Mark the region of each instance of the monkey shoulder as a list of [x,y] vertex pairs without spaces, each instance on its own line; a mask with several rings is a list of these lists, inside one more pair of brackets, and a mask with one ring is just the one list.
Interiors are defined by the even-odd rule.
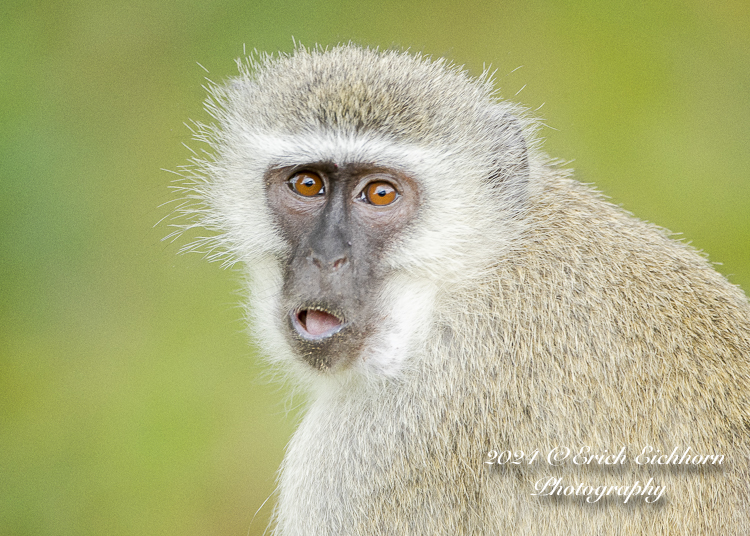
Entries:
[[684,320],[686,315],[705,318],[707,307],[712,311],[711,320],[735,323],[738,332],[750,337],[750,303],[742,290],[716,271],[705,255],[686,243],[672,238],[670,231],[639,219],[620,207],[609,202],[595,189],[569,178],[551,176],[532,205],[528,242],[523,252],[524,261],[516,264],[526,268],[528,277],[536,277],[539,288],[552,292],[559,298],[575,295],[588,298],[592,307],[595,294],[605,294],[601,304],[628,306],[640,310],[644,318],[652,314],[672,315]]
[[[534,202],[525,247],[517,252],[511,261],[500,265],[496,283],[493,328],[500,346],[494,357],[500,375],[510,362],[514,368],[513,393],[520,399],[529,398],[524,407],[547,407],[561,414],[571,411],[590,414],[591,422],[599,422],[601,411],[607,411],[612,421],[633,424],[633,412],[650,415],[675,437],[693,437],[697,443],[709,444],[719,434],[728,437],[750,425],[750,305],[742,291],[713,269],[707,259],[687,244],[670,238],[668,231],[638,219],[621,208],[611,204],[592,188],[565,177],[550,177]],[[697,429],[687,433],[684,422],[696,422]],[[624,390],[631,394],[612,398],[610,393]],[[535,401],[529,392],[544,398]]]

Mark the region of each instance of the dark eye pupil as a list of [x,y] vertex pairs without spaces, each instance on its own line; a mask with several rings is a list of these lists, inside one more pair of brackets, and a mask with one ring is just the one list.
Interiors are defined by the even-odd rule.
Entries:
[[313,187],[315,183],[315,181],[311,178],[309,177],[303,180],[303,185],[307,187]]
[[388,192],[387,192],[385,188],[381,187],[379,187],[376,192],[376,195],[382,197],[386,196]]

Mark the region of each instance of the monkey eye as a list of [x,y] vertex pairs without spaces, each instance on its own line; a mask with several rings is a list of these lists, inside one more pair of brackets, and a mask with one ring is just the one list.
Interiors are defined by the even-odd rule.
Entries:
[[291,189],[296,193],[305,197],[312,197],[325,194],[325,187],[322,178],[314,173],[305,171],[295,174],[288,182]]
[[394,186],[387,182],[383,181],[376,181],[367,185],[361,194],[360,199],[376,206],[385,206],[394,202],[400,195],[394,187]]

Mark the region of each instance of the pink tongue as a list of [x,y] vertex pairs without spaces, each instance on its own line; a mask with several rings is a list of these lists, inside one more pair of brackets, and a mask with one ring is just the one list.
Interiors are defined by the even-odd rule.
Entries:
[[314,336],[319,336],[341,325],[338,318],[322,311],[314,310],[308,310],[306,315],[305,324],[306,331]]

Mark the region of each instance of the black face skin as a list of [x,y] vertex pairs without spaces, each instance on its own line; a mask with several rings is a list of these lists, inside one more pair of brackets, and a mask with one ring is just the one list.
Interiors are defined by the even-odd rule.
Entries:
[[[415,180],[393,170],[362,164],[339,166],[330,162],[270,170],[266,178],[268,202],[283,236],[291,246],[291,253],[286,262],[282,295],[282,307],[286,316],[285,321],[292,346],[311,366],[322,371],[346,366],[359,355],[368,335],[374,331],[381,319],[375,308],[375,300],[387,270],[383,261],[384,255],[416,215],[420,197]],[[325,318],[329,329],[308,331],[312,316]]]

